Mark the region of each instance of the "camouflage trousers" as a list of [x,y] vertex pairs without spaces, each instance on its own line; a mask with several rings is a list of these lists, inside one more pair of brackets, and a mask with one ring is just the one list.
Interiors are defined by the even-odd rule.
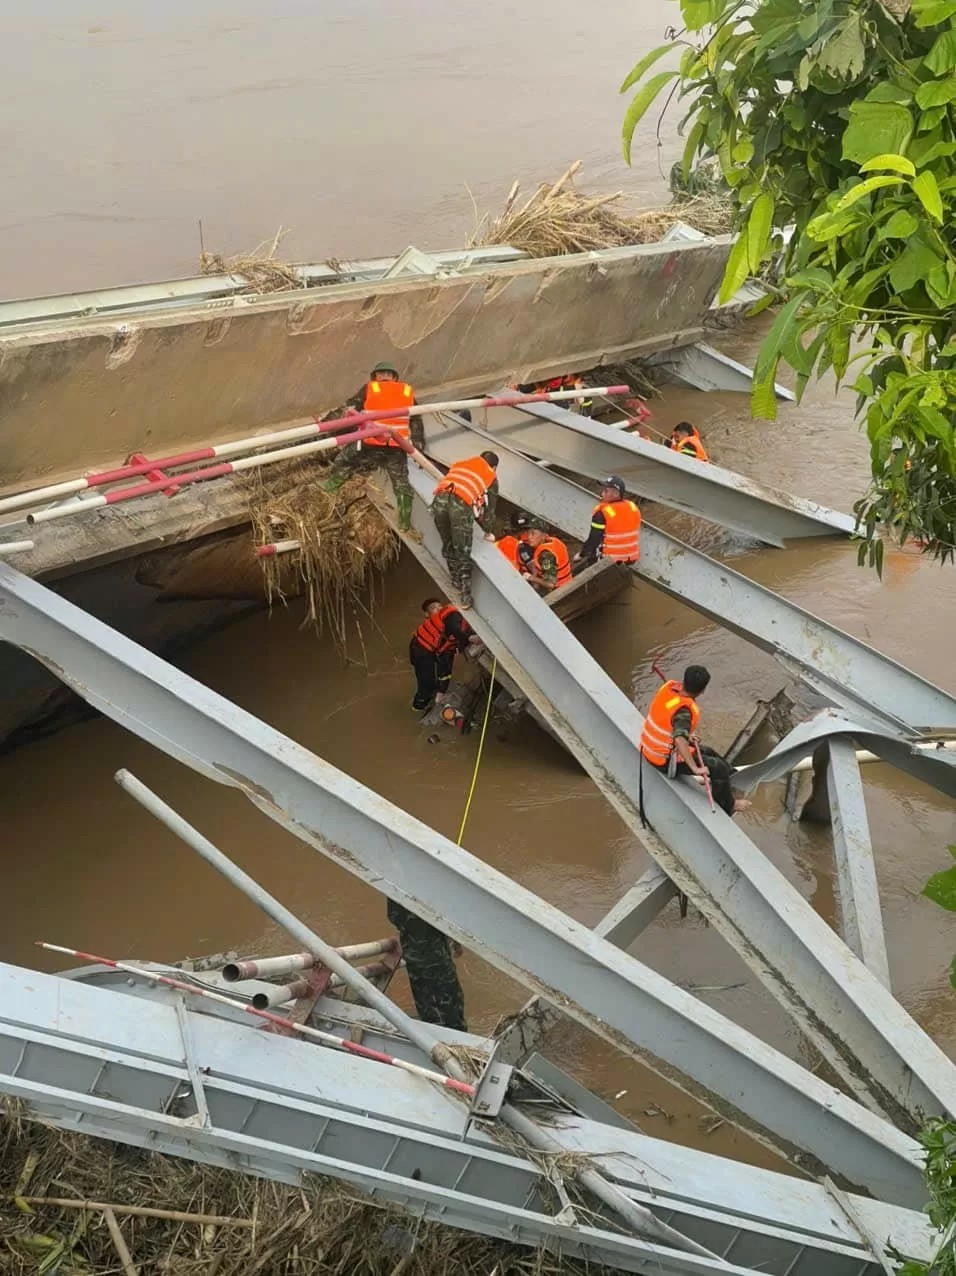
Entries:
[[452,492],[440,492],[434,497],[431,508],[435,524],[441,538],[443,555],[447,564],[453,587],[458,590],[471,581],[471,551],[475,521],[473,509]]
[[467,1032],[464,1014],[464,996],[447,938],[434,927],[392,900],[387,901],[387,917],[398,932],[407,974],[419,1020]]
[[347,480],[357,474],[368,474],[381,467],[388,473],[395,495],[401,528],[408,528],[412,508],[413,492],[408,475],[408,457],[404,450],[396,446],[362,446],[357,442],[345,446],[337,451],[327,477],[321,483],[322,489],[330,493],[336,493]]

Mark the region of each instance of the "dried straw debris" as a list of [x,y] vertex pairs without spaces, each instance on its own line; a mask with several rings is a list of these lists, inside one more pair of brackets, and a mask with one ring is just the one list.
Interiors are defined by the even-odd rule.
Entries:
[[509,245],[536,257],[554,256],[657,241],[679,220],[709,235],[729,233],[732,228],[732,210],[726,194],[713,191],[678,196],[665,208],[629,211],[622,203],[625,192],[588,196],[578,191],[573,181],[582,163],[577,160],[554,184],[541,183],[526,201],[518,205],[519,183],[515,180],[500,215],[480,218],[469,246]]
[[276,255],[280,242],[289,231],[280,227],[272,241],[264,241],[248,252],[227,257],[201,249],[199,261],[199,270],[202,275],[221,274],[232,274],[244,276],[248,282],[242,292],[260,294],[306,288],[306,280],[300,271],[292,264],[277,260]]
[[[558,1276],[585,1276],[588,1267],[575,1261],[419,1220],[336,1181],[310,1177],[298,1188],[61,1130],[31,1118],[24,1105],[7,1099],[0,1120],[0,1272],[103,1276],[134,1270],[142,1276],[390,1276]],[[68,1198],[112,1206],[115,1226],[109,1227],[105,1211],[30,1202],[30,1198]],[[127,1213],[130,1206],[154,1209],[158,1217]],[[229,1218],[229,1226],[202,1221],[209,1216]]]
[[306,597],[306,622],[322,633],[327,627],[339,645],[345,648],[354,623],[361,643],[361,614],[371,620],[375,582],[399,556],[400,541],[366,496],[366,481],[362,476],[349,479],[335,496],[323,491],[320,485],[327,468],[313,460],[278,465],[249,479],[250,513],[255,543],[261,545],[283,540],[299,540],[300,549],[289,554],[262,559],[268,602],[285,602],[290,595]]

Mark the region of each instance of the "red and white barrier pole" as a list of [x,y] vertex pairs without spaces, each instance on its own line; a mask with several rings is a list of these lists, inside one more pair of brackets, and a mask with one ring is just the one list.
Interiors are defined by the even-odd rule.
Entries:
[[[201,469],[176,475],[174,481],[178,488],[240,472],[264,467],[274,463],[344,446],[352,442],[379,436],[388,431],[372,424],[352,433],[240,458],[232,462],[224,462]],[[107,493],[66,503],[62,505],[28,514],[26,521],[32,525],[56,520],[103,507],[162,492],[171,486],[171,476],[119,489]]]
[[45,950],[64,954],[96,964],[100,964],[174,988],[181,992],[223,1004],[298,1033],[303,1036],[368,1059],[392,1066],[435,1083],[442,1087],[473,1098],[476,1092],[475,1086],[348,1040],[294,1021],[266,1010],[259,1010],[251,1005],[243,1005],[232,998],[132,964],[113,960],[78,950],[37,940],[37,945]]
[[258,558],[265,558],[277,556],[287,553],[293,552],[301,547],[301,543],[298,540],[292,539],[270,543],[255,547],[255,556]]
[[[354,411],[344,416],[323,422],[316,421],[274,432],[250,436],[165,457],[141,461],[35,489],[0,499],[0,512],[5,512],[53,500],[95,487],[105,486],[160,470],[168,470],[209,460],[218,460],[278,443],[290,443],[307,437],[378,420],[396,420],[411,416],[485,407],[506,406],[581,398],[599,394],[609,396],[631,393],[628,386],[614,386],[525,395],[518,394],[417,405],[405,410]],[[171,478],[167,486],[174,486]]]

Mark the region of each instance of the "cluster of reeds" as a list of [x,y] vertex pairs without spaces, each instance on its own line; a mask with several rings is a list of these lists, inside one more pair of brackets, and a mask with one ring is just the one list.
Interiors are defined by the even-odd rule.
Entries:
[[304,288],[306,283],[302,275],[293,264],[278,260],[276,256],[280,242],[287,232],[281,226],[271,241],[265,240],[250,251],[227,257],[201,249],[199,261],[200,274],[233,274],[243,276],[248,282],[243,291],[258,294]]
[[631,211],[626,204],[624,191],[589,196],[577,190],[573,182],[582,162],[576,161],[556,182],[540,184],[526,201],[519,204],[520,183],[515,180],[501,213],[494,217],[487,215],[480,219],[471,240],[471,246],[508,245],[539,258],[657,241],[679,220],[707,234],[728,233],[732,228],[731,205],[726,195],[715,191],[677,196],[667,207]]
[[328,468],[312,460],[277,465],[250,481],[250,513],[256,545],[297,539],[300,549],[282,556],[262,559],[269,605],[292,596],[305,596],[306,622],[321,632],[327,629],[343,649],[354,632],[362,644],[362,618],[371,619],[375,580],[397,559],[401,543],[366,496],[366,479],[353,477],[333,496],[319,486]]
[[31,1119],[23,1105],[7,1100],[0,1121],[0,1271],[68,1276],[258,1276],[584,1276],[585,1266],[556,1256],[417,1220],[336,1181],[309,1177],[297,1188],[65,1131]]

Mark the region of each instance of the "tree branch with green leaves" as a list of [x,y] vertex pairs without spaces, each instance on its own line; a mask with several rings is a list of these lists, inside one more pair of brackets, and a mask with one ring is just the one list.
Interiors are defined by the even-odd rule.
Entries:
[[902,543],[915,538],[937,559],[952,560],[956,551],[956,143],[956,0],[680,0],[684,28],[642,59],[623,83],[622,92],[635,91],[623,123],[624,154],[628,162],[635,128],[667,90],[667,103],[682,102],[683,174],[714,155],[732,191],[739,227],[720,293],[726,301],[774,255],[784,254],[783,305],[758,358],[752,398],[753,415],[774,419],[776,406],[773,384],[781,358],[796,372],[798,395],[811,379],[832,371],[839,383],[851,379],[870,442],[872,479],[855,506],[861,540],[860,559],[882,568],[882,527]]

